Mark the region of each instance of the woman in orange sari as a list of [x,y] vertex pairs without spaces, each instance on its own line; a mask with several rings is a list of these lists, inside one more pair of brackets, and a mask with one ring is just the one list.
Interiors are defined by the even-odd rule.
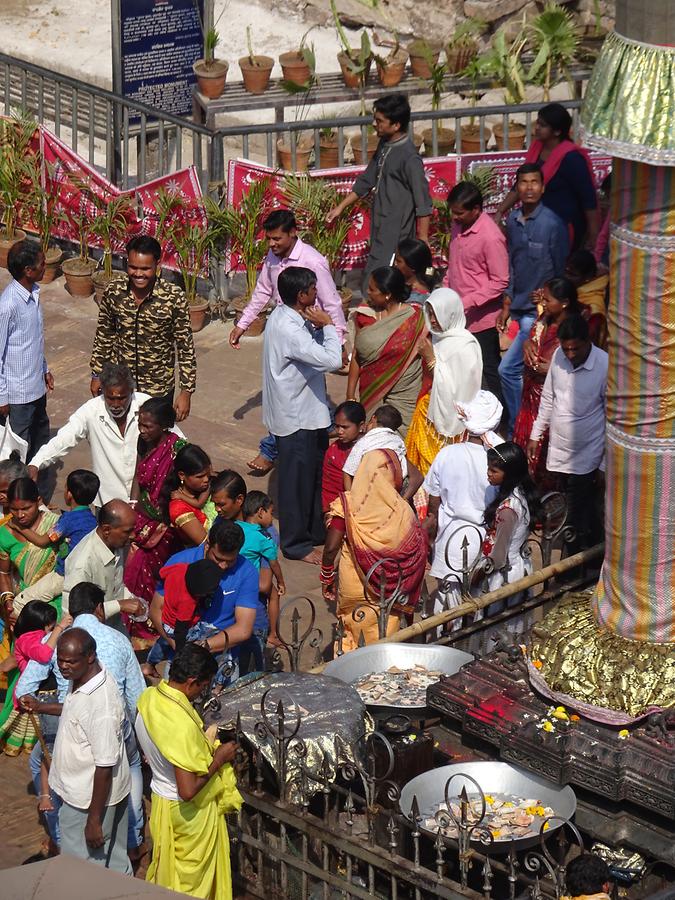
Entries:
[[347,386],[347,399],[355,400],[358,385],[360,401],[369,417],[381,404],[390,404],[400,412],[403,420],[402,431],[404,435],[411,420],[422,384],[422,362],[420,348],[426,335],[426,327],[423,313],[419,306],[406,303],[411,292],[401,272],[393,267],[380,267],[371,274],[368,286],[368,304],[373,313],[358,315],[355,319],[356,330]]
[[[381,578],[385,583],[385,596],[390,598],[398,586],[402,602],[394,607],[388,619],[386,633],[390,635],[399,629],[401,614],[411,615],[419,599],[424,578],[427,558],[427,539],[412,508],[399,494],[402,484],[401,466],[396,455],[392,450],[373,450],[363,457],[349,491],[343,493],[331,504],[330,512],[332,516],[324,547],[320,576],[323,596],[329,602],[337,601],[337,615],[344,627],[343,649],[347,651],[358,647],[361,631],[367,644],[379,639],[377,606]],[[335,558],[342,549],[337,577],[335,570]],[[366,576],[377,563],[381,563],[366,584]]]

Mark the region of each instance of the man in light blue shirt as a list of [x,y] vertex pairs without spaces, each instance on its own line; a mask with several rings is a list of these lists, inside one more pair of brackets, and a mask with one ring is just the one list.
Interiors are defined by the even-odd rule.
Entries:
[[320,557],[314,546],[323,543],[325,535],[320,493],[323,457],[328,443],[327,432],[330,416],[326,392],[325,373],[341,368],[342,354],[340,340],[329,315],[316,306],[316,275],[305,267],[288,267],[279,276],[277,287],[282,303],[270,315],[265,331],[263,357],[263,422],[276,438],[279,451],[278,470],[278,505],[281,547],[285,557],[319,564]]
[[[143,810],[143,785],[140,758],[132,725],[135,720],[137,701],[146,686],[140,667],[130,642],[123,634],[106,624],[103,604],[105,595],[101,588],[89,582],[82,582],[73,587],[70,593],[69,611],[73,617],[73,627],[82,629],[92,636],[96,643],[96,654],[99,661],[114,678],[125,706],[127,716],[124,725],[124,735],[132,782],[129,804],[128,846],[132,862],[143,842],[144,815]],[[24,707],[40,713],[57,713],[58,709],[41,709],[41,704],[33,697],[42,682],[53,672],[56,679],[58,704],[62,704],[69,690],[69,683],[60,672],[55,653],[47,665],[30,660],[16,685],[16,694]],[[53,811],[45,814],[50,835],[58,846],[59,840],[58,817],[59,798],[52,794]],[[37,793],[39,794],[41,751],[39,742],[31,752],[30,767]],[[48,742],[55,737],[55,727],[45,735]],[[58,720],[49,715],[49,724],[58,725]]]
[[499,370],[503,394],[508,414],[508,432],[512,433],[516,417],[520,407],[523,383],[523,349],[537,316],[535,292],[553,278],[563,276],[569,249],[569,239],[566,226],[559,216],[543,204],[544,185],[542,171],[538,164],[524,164],[516,171],[516,190],[522,206],[510,214],[506,226],[510,281],[503,298],[503,308],[497,320],[497,328],[504,332],[509,317],[518,322],[519,330],[500,363]]
[[0,416],[3,422],[8,416],[12,431],[28,443],[27,462],[49,438],[49,421],[46,410],[47,392],[53,390],[54,378],[48,369],[44,353],[44,339],[42,311],[39,302],[39,280],[44,276],[45,256],[37,243],[25,240],[17,243],[9,250],[7,266],[14,279],[0,296]]

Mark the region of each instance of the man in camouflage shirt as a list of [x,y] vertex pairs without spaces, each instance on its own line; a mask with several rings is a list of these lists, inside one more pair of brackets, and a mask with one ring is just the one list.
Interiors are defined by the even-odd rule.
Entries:
[[105,361],[126,364],[135,378],[137,390],[150,396],[174,400],[176,357],[178,362],[180,391],[174,402],[177,421],[183,421],[190,413],[191,397],[196,385],[196,359],[187,300],[181,289],[157,277],[157,271],[161,255],[161,245],[152,237],[139,234],[127,244],[127,275],[116,275],[106,289],[101,302],[91,358],[91,393],[95,398],[100,392],[99,374]]

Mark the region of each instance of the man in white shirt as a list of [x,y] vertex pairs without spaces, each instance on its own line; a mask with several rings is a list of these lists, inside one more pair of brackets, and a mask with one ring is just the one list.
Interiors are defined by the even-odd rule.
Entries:
[[279,274],[278,291],[283,303],[272,312],[265,330],[263,358],[263,422],[277,441],[279,451],[278,478],[279,516],[281,547],[285,557],[320,564],[320,554],[313,548],[323,542],[325,534],[321,504],[322,463],[328,442],[327,431],[330,421],[324,373],[340,369],[342,356],[340,340],[329,315],[316,306],[317,282],[315,274],[305,267],[290,267]]
[[105,592],[104,613],[108,624],[123,630],[119,615],[121,611],[136,616],[140,611],[142,605],[138,599],[130,597],[123,583],[123,569],[124,565],[123,550],[129,542],[135,526],[135,512],[129,504],[117,499],[104,504],[99,513],[98,527],[83,538],[66,559],[64,580],[62,592],[62,608],[68,612],[70,592],[75,585],[85,582],[96,584]]
[[538,413],[528,445],[528,455],[531,461],[535,460],[538,445],[549,427],[548,470],[559,474],[565,485],[568,510],[568,523],[574,528],[575,538],[567,545],[570,554],[589,547],[602,538],[602,521],[600,513],[601,469],[604,461],[608,354],[591,343],[587,323],[580,315],[568,317],[561,325],[558,334],[560,346],[554,353],[544,386]]
[[129,500],[137,462],[138,424],[138,409],[150,396],[135,391],[133,378],[127,366],[105,363],[100,376],[102,395],[88,401],[73,413],[66,424],[36,453],[29,468],[30,477],[37,478],[38,470],[46,468],[62,458],[83,439],[89,440],[92,458],[92,468],[100,480],[100,490],[94,505],[100,506],[115,498]]
[[60,638],[57,647],[58,666],[65,678],[71,681],[71,689],[65,699],[57,733],[48,783],[63,801],[59,814],[61,837],[61,852],[131,875],[132,869],[126,850],[127,840],[127,803],[131,782],[123,733],[125,714],[124,706],[114,679],[100,664],[96,656],[96,642],[86,631],[74,627]]

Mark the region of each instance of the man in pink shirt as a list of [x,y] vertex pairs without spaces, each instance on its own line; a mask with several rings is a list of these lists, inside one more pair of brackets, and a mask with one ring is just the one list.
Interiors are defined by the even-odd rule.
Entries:
[[483,212],[483,198],[479,189],[470,182],[460,182],[449,193],[448,200],[453,220],[458,227],[453,231],[448,268],[444,283],[456,291],[462,299],[466,316],[467,328],[479,341],[483,359],[483,388],[489,390],[503,403],[501,382],[498,369],[501,357],[496,319],[502,307],[502,295],[509,283],[509,262],[505,236],[487,213]]
[[[330,316],[342,344],[344,341],[347,329],[342,305],[326,258],[310,245],[305,243],[298,237],[295,216],[290,210],[278,209],[270,214],[263,225],[270,248],[264,262],[253,293],[237,324],[230,333],[229,342],[234,349],[240,349],[240,338],[258,315],[271,300],[278,306],[282,302],[276,287],[280,273],[289,267],[305,267],[316,274],[317,305]],[[268,434],[260,443],[260,453],[247,464],[257,473],[264,474],[273,468],[277,455],[275,438]]]

